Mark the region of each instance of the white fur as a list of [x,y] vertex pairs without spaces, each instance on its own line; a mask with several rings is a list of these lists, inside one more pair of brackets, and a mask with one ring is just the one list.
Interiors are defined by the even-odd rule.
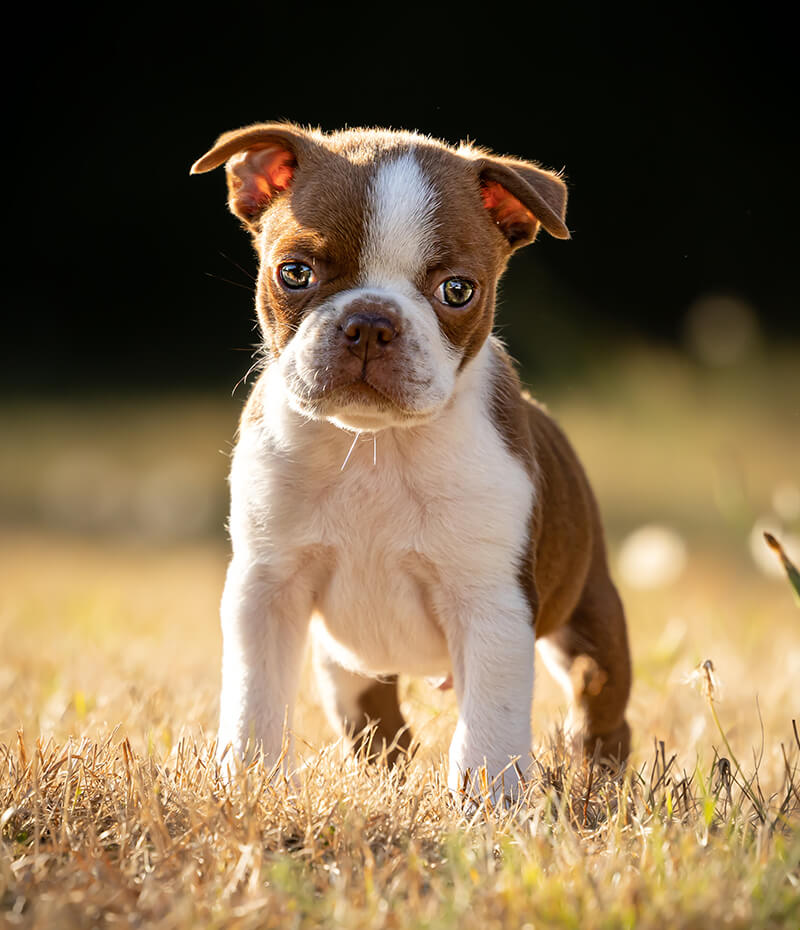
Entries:
[[365,285],[383,285],[414,280],[417,273],[425,268],[431,254],[438,198],[431,180],[425,176],[413,153],[409,152],[380,164],[370,186],[364,242],[361,258],[362,280]]
[[[340,469],[354,437],[324,420],[309,420],[294,411],[278,364],[265,371],[263,423],[244,427],[233,460],[231,530],[234,553],[223,600],[224,662],[220,741],[243,753],[248,736],[259,742],[271,760],[280,750],[280,732],[286,707],[291,711],[303,647],[313,609],[318,610],[325,654],[353,673],[433,675],[452,673],[460,716],[450,752],[450,783],[454,788],[486,761],[491,779],[516,756],[524,770],[529,756],[534,638],[530,610],[516,577],[519,560],[525,550],[534,489],[522,463],[508,451],[489,414],[489,396],[495,348],[489,341],[458,376],[452,397],[433,421],[414,428],[386,428],[377,435],[377,466],[373,465],[373,442],[357,444],[345,469]],[[505,772],[506,791],[514,787],[516,772]]]
[[546,637],[541,637],[536,640],[537,651],[547,670],[555,681],[561,688],[566,699],[569,709],[563,724],[563,732],[566,743],[571,743],[577,748],[581,735],[582,728],[575,702],[575,688],[570,675],[569,664],[564,649],[558,645],[559,632]]
[[317,615],[312,619],[311,630],[313,650],[313,665],[316,685],[323,708],[334,731],[347,736],[353,735],[349,731],[361,721],[362,712],[359,706],[359,698],[373,683],[373,678],[350,670],[342,665],[336,659],[337,645],[326,629],[322,618]]

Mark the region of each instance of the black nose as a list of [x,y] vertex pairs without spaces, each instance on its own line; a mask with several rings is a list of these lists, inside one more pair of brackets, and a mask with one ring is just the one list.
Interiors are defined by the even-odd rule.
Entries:
[[368,355],[374,357],[380,349],[392,342],[399,334],[398,329],[391,320],[384,316],[371,313],[359,312],[349,316],[342,325],[342,331],[349,351],[366,362]]

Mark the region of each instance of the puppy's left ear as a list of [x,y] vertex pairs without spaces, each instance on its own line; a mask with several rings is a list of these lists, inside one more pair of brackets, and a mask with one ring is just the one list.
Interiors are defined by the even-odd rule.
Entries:
[[540,225],[553,237],[569,240],[571,234],[565,224],[567,193],[566,185],[559,175],[524,161],[488,156],[476,159],[475,164],[478,170],[484,206],[513,249],[526,245],[534,241]]

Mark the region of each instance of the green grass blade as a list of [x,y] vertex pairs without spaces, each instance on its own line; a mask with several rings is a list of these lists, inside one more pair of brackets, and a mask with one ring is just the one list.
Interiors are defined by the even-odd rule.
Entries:
[[779,557],[787,574],[790,583],[793,589],[796,602],[800,607],[800,572],[788,557],[779,541],[769,532],[765,532],[764,536],[768,545]]

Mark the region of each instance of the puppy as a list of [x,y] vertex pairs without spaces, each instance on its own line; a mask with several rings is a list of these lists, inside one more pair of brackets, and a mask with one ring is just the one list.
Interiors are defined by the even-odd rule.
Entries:
[[524,396],[507,354],[492,334],[497,283],[513,251],[534,241],[540,227],[565,240],[566,186],[556,173],[467,145],[456,148],[414,133],[359,129],[327,134],[277,122],[226,132],[191,169],[196,174],[226,164],[230,209],[249,230],[260,259],[256,298],[266,361],[243,412],[231,473],[231,560],[222,600],[223,653],[219,751],[259,748],[269,764],[281,752],[284,720],[291,720],[306,642],[311,639],[317,681],[327,714],[336,729],[354,739],[372,722],[374,749],[383,744],[392,759],[409,748],[410,737],[398,704],[396,675],[441,676],[453,682],[460,714],[449,752],[449,785],[457,791],[483,767],[512,796],[529,759],[535,645],[571,700],[570,731],[589,752],[624,760],[631,736],[624,715],[631,675],[624,611],[609,575],[597,506],[583,471],[562,432],[539,406]]

